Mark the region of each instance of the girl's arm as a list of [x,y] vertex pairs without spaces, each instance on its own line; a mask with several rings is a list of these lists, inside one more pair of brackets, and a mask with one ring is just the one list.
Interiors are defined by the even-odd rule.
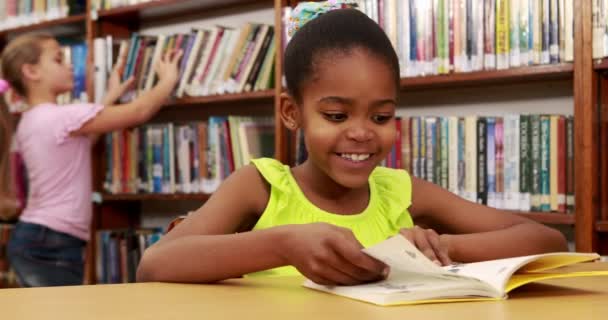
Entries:
[[447,244],[449,257],[454,261],[468,262],[559,251],[568,251],[565,238],[559,231],[528,219],[503,210],[499,210],[465,200],[452,193],[424,180],[412,178],[413,188],[411,214],[416,224],[435,229],[440,233],[443,243]]
[[[100,111],[99,114],[83,125],[80,129],[73,132],[74,135],[91,134],[100,134],[123,128],[134,126],[145,122],[158,112],[173,90],[178,79],[178,62],[181,56],[181,51],[172,50],[165,55],[156,67],[156,72],[159,78],[158,84],[131,102],[123,105],[112,106],[108,106]],[[105,98],[103,102],[117,99],[114,96]]]
[[151,247],[146,250],[138,268],[137,281],[192,282],[212,282],[241,276],[245,274],[286,265],[293,265],[310,279],[318,283],[329,284],[354,284],[378,279],[384,276],[386,266],[362,252],[362,248],[351,232],[345,229],[324,224],[288,225],[253,231],[236,233],[241,230],[250,230],[266,207],[269,197],[269,187],[260,175],[255,167],[248,165],[238,170],[230,176],[202,207],[189,216]]
[[230,176],[200,209],[191,214],[183,221],[163,237],[153,246],[146,250],[138,267],[137,276],[138,281],[201,282],[208,282],[240,276],[248,272],[279,266],[282,262],[276,250],[281,233],[271,229],[263,232],[236,233],[242,226],[255,223],[258,213],[263,211],[265,204],[269,197],[269,189],[253,166],[246,166]]

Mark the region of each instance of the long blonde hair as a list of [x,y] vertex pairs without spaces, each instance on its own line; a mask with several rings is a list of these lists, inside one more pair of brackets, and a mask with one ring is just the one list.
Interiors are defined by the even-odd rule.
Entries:
[[[22,35],[9,42],[7,46],[3,49],[0,58],[0,77],[9,83],[10,87],[14,94],[25,97],[27,93],[22,74],[22,67],[26,64],[34,64],[38,63],[42,52],[42,41],[54,39],[53,35],[42,33]],[[15,197],[15,190],[13,190],[12,176],[10,160],[11,146],[13,136],[17,123],[17,117],[9,111],[6,101],[7,93],[0,94],[0,219],[7,220],[15,217],[18,207],[18,203]]]

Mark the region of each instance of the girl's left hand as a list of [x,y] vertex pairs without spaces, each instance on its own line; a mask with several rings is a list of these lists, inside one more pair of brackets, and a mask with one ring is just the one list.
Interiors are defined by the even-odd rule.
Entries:
[[439,265],[450,265],[452,262],[448,254],[449,245],[446,237],[442,237],[436,233],[433,229],[424,229],[418,226],[414,226],[413,228],[405,229],[400,229],[400,234],[410,241],[413,244],[428,258],[435,263]]

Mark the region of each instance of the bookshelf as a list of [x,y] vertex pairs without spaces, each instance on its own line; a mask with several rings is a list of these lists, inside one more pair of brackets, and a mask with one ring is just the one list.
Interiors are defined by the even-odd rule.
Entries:
[[87,14],[79,14],[61,18],[50,20],[35,24],[22,26],[8,29],[0,30],[0,39],[9,35],[31,32],[51,32],[56,35],[64,35],[67,33],[82,32],[84,24],[87,18]]
[[[575,36],[574,41],[575,58],[573,63],[568,63],[523,67],[511,69],[408,78],[401,78],[401,90],[405,92],[416,90],[440,90],[446,88],[457,88],[557,80],[571,81],[574,95],[575,142],[577,150],[575,154],[575,186],[576,208],[574,214],[545,213],[535,212],[518,214],[542,223],[574,227],[576,250],[583,252],[608,250],[608,196],[606,192],[608,184],[608,160],[600,148],[608,132],[603,132],[603,141],[598,133],[603,125],[608,125],[607,112],[600,112],[599,106],[608,110],[608,80],[602,75],[608,68],[608,59],[594,62],[591,57],[592,47],[592,1],[574,1]],[[94,38],[109,34],[119,37],[127,37],[144,23],[152,21],[157,25],[179,21],[184,17],[213,16],[214,12],[243,8],[247,10],[251,5],[262,4],[274,7],[275,39],[280,44],[282,31],[282,8],[288,5],[295,6],[298,1],[276,0],[211,0],[202,2],[197,0],[160,0],[106,10],[92,11],[92,0],[87,0],[87,14],[83,14],[12,29],[0,31],[0,45],[16,34],[41,30],[62,34],[67,30],[83,31],[88,44],[91,48]],[[157,122],[169,119],[207,117],[211,114],[256,114],[275,115],[275,157],[286,163],[293,163],[294,139],[281,124],[278,115],[279,95],[283,90],[280,78],[282,71],[282,55],[277,53],[275,64],[275,89],[247,93],[184,98],[171,101],[152,121]],[[209,194],[109,194],[101,192],[101,204],[96,205],[93,222],[94,230],[99,227],[118,227],[137,224],[140,218],[133,218],[139,213],[141,201],[207,201]],[[103,155],[93,159],[95,191],[100,191],[103,180]],[[87,260],[88,283],[95,283],[95,264],[93,260]],[[87,76],[87,89],[89,97],[93,97],[93,76]],[[94,154],[104,155],[103,145],[99,144],[95,146]],[[92,66],[92,50],[88,51],[87,63]],[[94,239],[89,246],[89,253],[93,252],[95,245]],[[120,215],[129,212],[129,218]]]

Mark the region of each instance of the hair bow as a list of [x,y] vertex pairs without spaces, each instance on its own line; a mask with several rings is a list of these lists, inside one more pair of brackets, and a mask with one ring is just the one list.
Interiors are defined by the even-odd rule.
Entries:
[[3,93],[7,92],[10,87],[9,83],[5,80],[4,79],[0,79],[0,94],[5,94]]
[[295,33],[297,31],[308,22],[323,14],[333,10],[348,8],[355,8],[358,6],[356,1],[350,0],[330,0],[322,2],[300,2],[292,11],[287,24],[288,34],[291,38]]

